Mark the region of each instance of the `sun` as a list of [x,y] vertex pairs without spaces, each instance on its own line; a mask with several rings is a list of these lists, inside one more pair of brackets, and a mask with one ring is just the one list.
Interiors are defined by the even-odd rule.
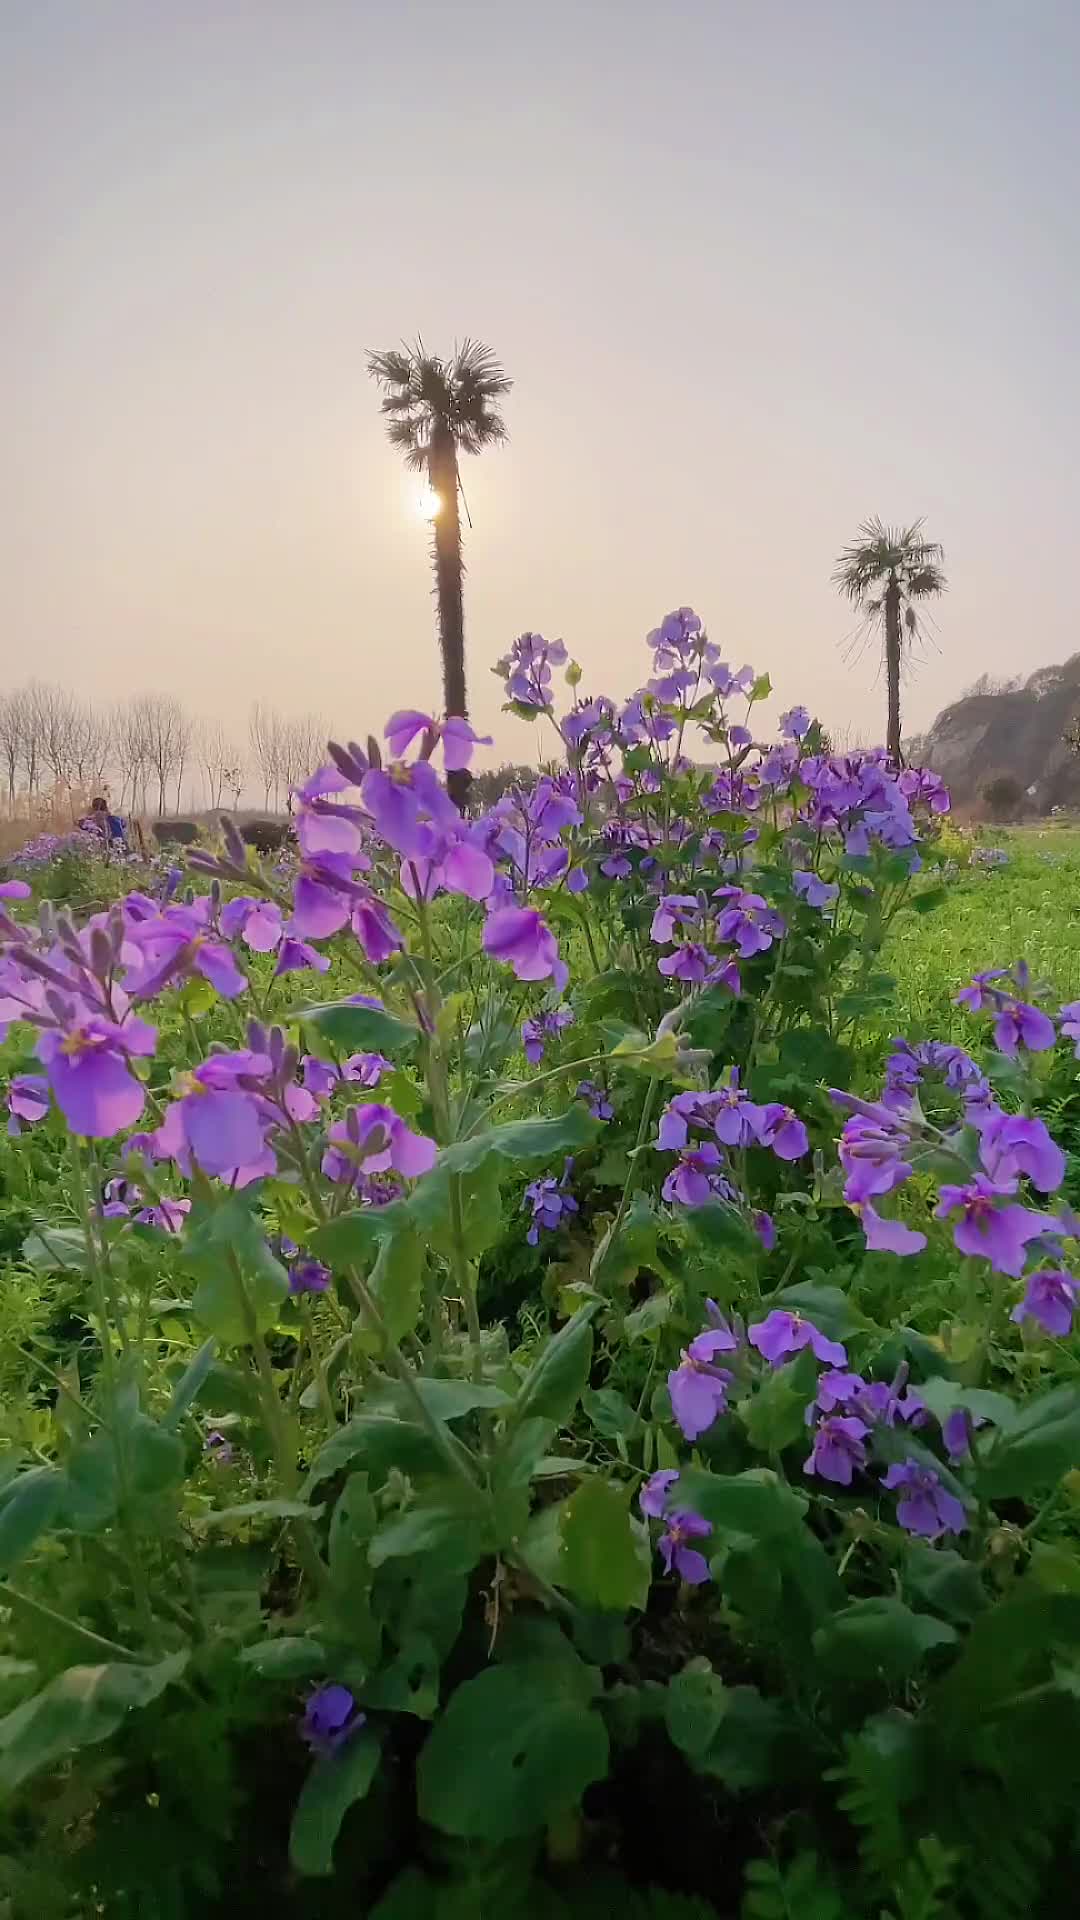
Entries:
[[422,519],[430,521],[436,519],[442,508],[442,501],[438,492],[431,487],[429,481],[421,480],[416,487],[413,497],[414,510]]

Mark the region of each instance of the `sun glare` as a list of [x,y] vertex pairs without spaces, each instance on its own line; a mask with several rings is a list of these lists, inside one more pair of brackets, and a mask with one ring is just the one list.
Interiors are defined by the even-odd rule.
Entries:
[[437,517],[441,509],[442,503],[440,495],[430,485],[427,481],[421,481],[414,494],[414,508],[419,517],[430,521]]

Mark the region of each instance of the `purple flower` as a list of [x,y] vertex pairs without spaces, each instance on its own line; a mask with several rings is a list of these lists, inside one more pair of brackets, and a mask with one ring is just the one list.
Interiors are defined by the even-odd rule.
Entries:
[[1076,1043],[1074,1051],[1076,1057],[1080,1060],[1080,1000],[1061,1006],[1060,1015],[1062,1023],[1061,1030],[1062,1034]]
[[700,1333],[683,1352],[681,1365],[668,1373],[668,1385],[674,1418],[688,1441],[693,1441],[709,1428],[720,1414],[727,1410],[726,1394],[733,1377],[730,1371],[713,1365],[718,1352],[734,1352],[738,1346],[734,1336],[727,1328],[713,1328]]
[[892,1383],[877,1381],[864,1383],[854,1397],[854,1409],[865,1418],[892,1428],[898,1418],[905,1423],[923,1425],[926,1415],[925,1402],[915,1390],[901,1391],[907,1376],[906,1366],[901,1369]]
[[807,1423],[811,1421],[814,1407],[826,1415],[854,1405],[858,1395],[865,1391],[866,1383],[860,1374],[844,1369],[830,1369],[819,1375],[815,1400],[807,1415]]
[[951,1460],[961,1460],[970,1455],[974,1430],[987,1424],[985,1416],[974,1416],[968,1408],[956,1408],[942,1422],[942,1438]]
[[1054,1142],[1043,1120],[994,1110],[980,1129],[980,1157],[991,1179],[998,1182],[1012,1182],[1022,1173],[1044,1194],[1054,1193],[1061,1185],[1065,1176],[1065,1155]]
[[343,1120],[333,1123],[329,1130],[329,1143],[322,1161],[322,1171],[335,1183],[354,1184],[358,1175],[368,1175],[392,1170],[406,1178],[416,1178],[431,1169],[437,1157],[436,1141],[412,1131],[392,1108],[377,1102],[352,1106]]
[[41,1032],[36,1047],[53,1093],[71,1133],[90,1138],[107,1138],[133,1125],[141,1116],[145,1103],[144,1087],[129,1071],[130,1057],[154,1053],[155,1031],[139,1019],[130,1018],[122,1024],[95,1018],[80,1018],[73,1011],[72,1024],[64,1030],[52,1027]]
[[741,959],[746,959],[769,949],[775,939],[785,931],[785,924],[781,916],[759,895],[736,889],[724,889],[731,903],[718,914],[716,925],[717,936],[721,941],[734,944]]
[[560,991],[568,980],[568,969],[560,959],[556,940],[537,909],[503,906],[488,914],[483,933],[483,948],[493,957],[509,965],[519,980],[530,981],[553,977]]
[[1064,1269],[1039,1269],[1027,1277],[1024,1299],[1012,1311],[1010,1317],[1016,1324],[1033,1317],[1048,1333],[1065,1338],[1071,1333],[1073,1312],[1080,1289],[1080,1283]]
[[895,1115],[883,1108],[868,1108],[866,1112],[858,1111],[845,1123],[839,1144],[839,1159],[847,1177],[844,1188],[845,1201],[854,1206],[860,1206],[875,1197],[889,1193],[909,1179],[913,1167],[903,1156],[910,1151],[911,1142]]
[[780,715],[778,725],[782,735],[801,740],[808,732],[812,723],[810,714],[805,707],[797,706]]
[[230,1465],[234,1458],[234,1448],[225,1434],[215,1428],[206,1434],[203,1444],[203,1449],[215,1464],[222,1467]]
[[546,1011],[523,1022],[521,1029],[521,1039],[526,1058],[530,1064],[538,1064],[544,1055],[546,1042],[550,1036],[556,1035],[574,1023],[575,1016],[572,1008],[566,1004]]
[[274,970],[275,979],[293,971],[311,969],[326,973],[330,966],[330,959],[308,943],[291,935],[286,935],[281,942]]
[[365,1723],[366,1716],[357,1710],[354,1696],[345,1686],[328,1683],[316,1689],[308,1698],[299,1731],[301,1738],[315,1755],[327,1757],[337,1751],[348,1738]]
[[16,1135],[21,1132],[23,1124],[34,1125],[47,1115],[49,1108],[49,1086],[45,1076],[34,1074],[19,1074],[12,1077],[8,1090],[8,1105],[10,1117],[8,1128],[9,1134]]
[[959,1210],[963,1216],[954,1229],[954,1243],[962,1253],[988,1259],[995,1270],[1017,1278],[1022,1272],[1027,1244],[1048,1228],[1048,1223],[1043,1217],[1019,1205],[999,1206],[998,1201],[1016,1193],[1016,1182],[993,1182],[984,1175],[976,1174],[967,1186],[942,1185],[935,1218],[946,1219]]
[[532,1222],[526,1236],[527,1242],[534,1246],[538,1244],[541,1231],[552,1232],[559,1228],[564,1218],[578,1212],[578,1202],[569,1190],[568,1183],[573,1167],[573,1158],[567,1157],[561,1179],[550,1176],[533,1181],[526,1187],[522,1204],[532,1208]]
[[591,1080],[583,1080],[577,1085],[575,1097],[586,1100],[591,1116],[604,1122],[614,1117],[614,1108],[604,1088]]
[[791,1161],[804,1156],[810,1150],[806,1127],[791,1108],[777,1103],[768,1103],[763,1110],[758,1136],[762,1145],[768,1147],[780,1160]]
[[681,1149],[678,1164],[667,1176],[662,1186],[662,1196],[665,1201],[678,1203],[688,1207],[704,1206],[714,1196],[724,1198],[730,1194],[729,1184],[719,1170],[724,1163],[719,1149],[711,1142],[705,1142],[696,1147],[687,1146]]
[[709,1578],[709,1567],[704,1555],[686,1544],[688,1540],[707,1537],[712,1531],[711,1524],[701,1516],[688,1510],[683,1510],[672,1514],[668,1519],[667,1529],[660,1537],[658,1547],[667,1572],[675,1571],[687,1584],[701,1584]]
[[777,1236],[775,1224],[770,1214],[762,1210],[757,1210],[752,1213],[752,1225],[766,1253],[771,1253],[776,1246]]
[[890,1466],[881,1483],[888,1489],[902,1494],[897,1506],[897,1520],[906,1530],[932,1541],[947,1533],[959,1534],[967,1529],[967,1520],[961,1501],[946,1490],[936,1472],[909,1457],[904,1463]]
[[658,1519],[663,1517],[667,1496],[671,1487],[680,1479],[679,1471],[672,1469],[662,1469],[653,1473],[640,1489],[639,1498],[639,1505],[643,1514],[649,1517]]
[[252,951],[264,954],[274,951],[282,937],[282,909],[273,901],[240,896],[226,903],[221,911],[221,929],[226,938],[231,940],[238,934]]
[[0,900],[13,900],[26,899],[31,896],[32,889],[28,883],[17,879],[0,882]]
[[325,1293],[331,1284],[331,1274],[329,1269],[315,1259],[306,1258],[294,1262],[289,1269],[289,1293],[294,1296],[312,1293]]
[[650,932],[650,938],[654,944],[666,945],[672,942],[677,927],[688,925],[700,917],[702,911],[700,902],[696,896],[672,894],[663,896],[654,912]]
[[658,961],[658,969],[665,977],[677,979],[692,985],[703,985],[716,979],[719,973],[719,961],[702,943],[688,942]]
[[839,895],[839,884],[822,881],[819,875],[811,871],[796,870],[793,874],[793,885],[795,893],[811,907],[822,909],[834,905]]
[[1008,977],[1008,969],[992,969],[975,974],[970,984],[955,995],[955,1004],[960,1005],[972,1012],[983,1011],[987,1006],[996,1007],[1002,1004],[1005,996],[990,984]]
[[[760,1129],[763,1122],[763,1110],[750,1101],[748,1094],[739,1084],[738,1068],[732,1068],[728,1083],[719,1087],[706,1096],[700,1097],[700,1116],[691,1111],[691,1116],[705,1123],[710,1122],[719,1141],[728,1147],[743,1147],[760,1138]],[[677,1114],[682,1111],[678,1102],[686,1100],[686,1096],[677,1096],[662,1119],[660,1131],[662,1143],[667,1144],[664,1140],[664,1129],[673,1108]],[[669,1143],[674,1145],[683,1143],[673,1140]]]
[[348,922],[357,889],[353,880],[354,858],[345,854],[323,853],[302,860],[293,891],[292,933],[298,938],[322,939],[337,932]]
[[540,634],[525,632],[515,641],[509,653],[498,664],[498,670],[506,679],[508,695],[518,706],[538,710],[550,708],[552,704],[551,685],[551,666],[565,664],[568,658],[565,645],[562,641],[546,642]]
[[815,1430],[813,1449],[804,1466],[804,1473],[818,1475],[840,1485],[850,1486],[854,1470],[864,1468],[866,1464],[865,1439],[870,1430],[863,1420],[853,1416],[832,1415],[821,1418]]
[[403,937],[384,905],[372,895],[359,900],[353,909],[350,924],[368,960],[374,965],[379,965],[403,948]]
[[205,898],[195,906],[171,905],[159,916],[142,920],[129,929],[140,962],[128,972],[126,989],[138,999],[155,997],[165,985],[196,973],[208,981],[222,998],[233,999],[249,985],[227,943],[208,926],[209,898]]
[[[219,1177],[262,1163],[265,1152],[265,1124],[256,1095],[234,1084],[239,1070],[228,1055],[213,1056],[179,1079],[183,1096],[167,1108],[157,1138],[159,1150],[184,1166],[192,1157],[206,1174]],[[254,1064],[260,1056],[247,1056]]]
[[1015,1058],[1020,1047],[1032,1052],[1047,1051],[1056,1044],[1056,1032],[1053,1021],[1042,1010],[1014,999],[1000,1010],[994,1022],[994,1038],[997,1048],[1008,1056]]
[[903,1257],[920,1253],[927,1246],[927,1238],[925,1234],[909,1227],[899,1221],[886,1219],[878,1214],[872,1204],[865,1202],[855,1210],[859,1213],[865,1236],[867,1250],[889,1252]]
[[452,836],[460,829],[461,817],[430,764],[421,760],[408,768],[397,763],[388,770],[373,768],[366,773],[361,784],[362,801],[381,837],[398,853],[406,857],[437,858],[442,848],[441,836],[448,833]]
[[135,1223],[148,1226],[172,1234],[180,1233],[184,1221],[191,1208],[191,1201],[186,1198],[173,1199],[162,1196],[158,1202],[140,1209],[133,1216]]
[[845,1367],[847,1358],[846,1350],[840,1343],[830,1340],[810,1321],[797,1314],[784,1310],[772,1310],[763,1321],[748,1330],[748,1340],[773,1367],[778,1366],[791,1356],[809,1346],[817,1358],[833,1367]]

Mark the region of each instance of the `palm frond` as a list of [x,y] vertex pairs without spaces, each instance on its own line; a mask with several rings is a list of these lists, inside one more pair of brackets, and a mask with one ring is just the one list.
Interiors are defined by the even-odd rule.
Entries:
[[426,352],[419,336],[414,347],[367,354],[368,372],[383,390],[380,407],[387,420],[388,437],[405,455],[409,465],[422,469],[430,442],[437,433],[451,438],[459,451],[473,455],[509,437],[495,402],[511,390],[512,382],[490,348],[468,337],[456,346],[449,362]]

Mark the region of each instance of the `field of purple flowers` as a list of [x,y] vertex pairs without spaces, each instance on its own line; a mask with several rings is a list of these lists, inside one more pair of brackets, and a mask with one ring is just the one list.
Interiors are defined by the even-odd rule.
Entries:
[[952,877],[942,782],[876,753],[834,756],[807,708],[790,708],[770,741],[754,725],[769,679],[728,665],[685,607],[649,635],[650,677],[629,700],[587,697],[564,645],[524,633],[500,664],[509,710],[547,734],[548,770],[482,814],[458,812],[444,779],[469,767],[478,738],[465,719],[397,712],[376,737],[336,744],[293,797],[294,850],[271,865],[224,820],[215,846],[109,882],[116,898],[78,911],[49,898],[49,865],[0,880],[0,1060],[9,1122],[0,1163],[0,1381],[0,1892],[11,1920],[95,1913],[145,1920],[240,1914],[542,1918],[984,1920],[1056,1913],[1080,1862],[1080,1467],[1074,1134],[1080,1003],[1044,945],[983,952],[945,985],[948,947],[990,904],[1009,862]]

